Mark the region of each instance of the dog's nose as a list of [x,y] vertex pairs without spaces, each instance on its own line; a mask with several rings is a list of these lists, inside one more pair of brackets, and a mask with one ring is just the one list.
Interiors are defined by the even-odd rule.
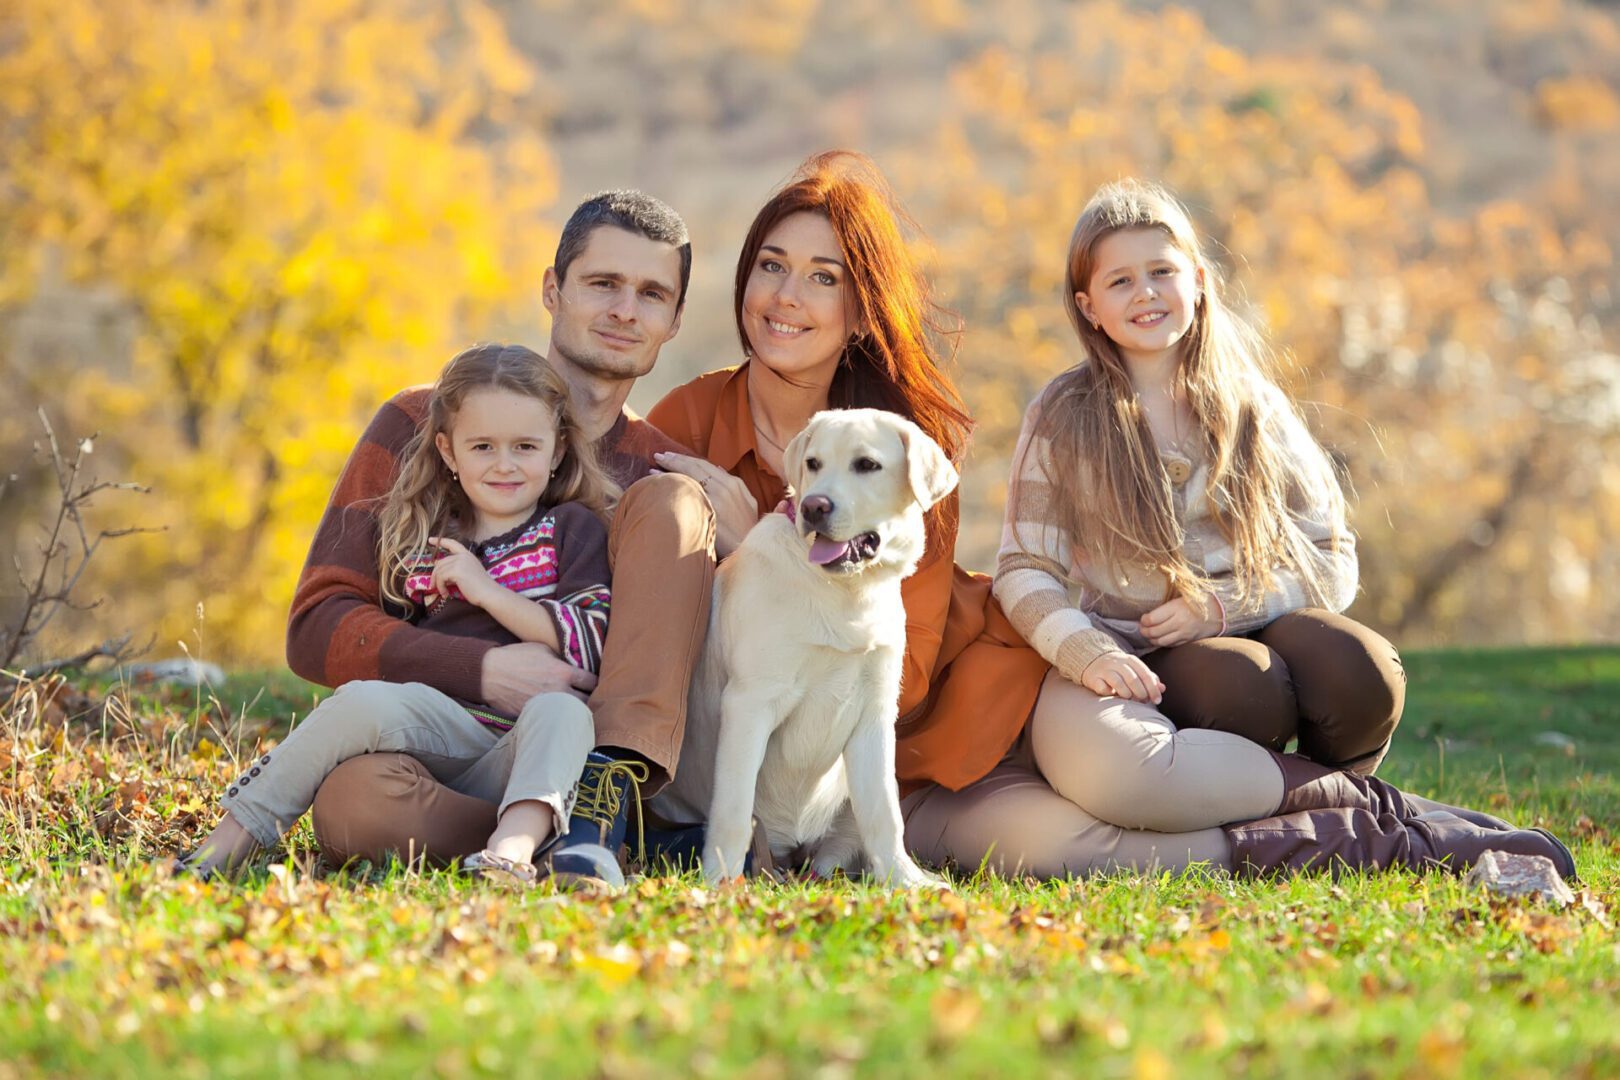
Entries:
[[823,525],[833,512],[834,505],[831,499],[824,495],[811,495],[804,498],[799,505],[799,514],[806,523],[813,526]]

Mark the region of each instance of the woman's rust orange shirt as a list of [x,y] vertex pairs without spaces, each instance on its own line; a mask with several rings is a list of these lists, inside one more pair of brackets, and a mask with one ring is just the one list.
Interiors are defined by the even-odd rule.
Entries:
[[[946,536],[931,537],[927,553],[915,573],[903,583],[902,592],[907,615],[907,643],[897,731],[897,774],[904,791],[932,781],[957,790],[989,773],[1015,741],[1035,703],[1048,664],[1018,636],[990,595],[991,578],[957,568],[952,561],[958,517],[957,496],[951,495],[945,508]],[[776,507],[787,487],[759,457],[749,405],[745,364],[708,373],[667,393],[646,418],[671,438],[745,482],[763,511]]]

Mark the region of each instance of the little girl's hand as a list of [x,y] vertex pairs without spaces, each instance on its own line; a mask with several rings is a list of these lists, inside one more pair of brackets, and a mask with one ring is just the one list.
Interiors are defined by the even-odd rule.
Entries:
[[1090,662],[1081,674],[1080,684],[1100,696],[1115,696],[1129,700],[1159,704],[1165,688],[1156,674],[1139,658],[1119,650],[1101,655]]
[[1214,636],[1220,632],[1222,622],[1212,601],[1202,609],[1183,597],[1176,597],[1142,616],[1139,625],[1143,636],[1157,647],[1171,647]]
[[452,585],[468,603],[483,607],[483,598],[490,587],[498,587],[480,561],[463,545],[451,538],[429,537],[428,542],[444,552],[435,564],[432,576],[432,590],[442,596],[448,596]]

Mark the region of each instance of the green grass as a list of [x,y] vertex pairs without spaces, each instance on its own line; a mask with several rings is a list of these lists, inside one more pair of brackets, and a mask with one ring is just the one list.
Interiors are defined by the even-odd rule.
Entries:
[[[1451,878],[1387,875],[1239,882],[1207,873],[1040,884],[973,879],[950,895],[898,896],[851,882],[768,884],[712,892],[693,878],[645,879],[613,901],[495,892],[446,875],[392,868],[331,876],[314,868],[306,833],[236,886],[170,880],[155,859],[194,841],[212,821],[214,788],[231,772],[229,727],[273,731],[289,710],[306,711],[311,691],[292,679],[254,701],[255,679],[239,679],[216,696],[128,690],[130,705],[76,719],[58,702],[13,703],[0,738],[0,1079],[12,1075],[601,1075],[1081,1075],[1141,1077],[1220,1075],[1601,1076],[1620,1074],[1620,1042],[1612,1002],[1620,987],[1620,944],[1600,911],[1616,899],[1620,860],[1610,829],[1620,808],[1620,649],[1426,653],[1411,657],[1408,712],[1384,776],[1426,794],[1478,804],[1569,837],[1581,864],[1585,905],[1564,911],[1485,897]],[[1567,735],[1571,746],[1535,744],[1544,730]]]

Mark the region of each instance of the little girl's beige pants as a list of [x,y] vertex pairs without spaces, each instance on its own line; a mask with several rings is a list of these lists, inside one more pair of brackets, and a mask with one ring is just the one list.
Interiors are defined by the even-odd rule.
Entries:
[[438,780],[457,792],[499,804],[499,813],[518,801],[536,800],[551,808],[557,833],[564,831],[574,803],[575,789],[596,736],[590,711],[584,703],[567,693],[544,693],[529,700],[510,730],[504,734],[477,720],[461,703],[424,684],[357,681],[341,686],[296,726],[285,741],[248,763],[222,799],[223,808],[264,847],[272,844],[309,809],[322,782],[341,763],[366,753],[397,752],[411,755]]

